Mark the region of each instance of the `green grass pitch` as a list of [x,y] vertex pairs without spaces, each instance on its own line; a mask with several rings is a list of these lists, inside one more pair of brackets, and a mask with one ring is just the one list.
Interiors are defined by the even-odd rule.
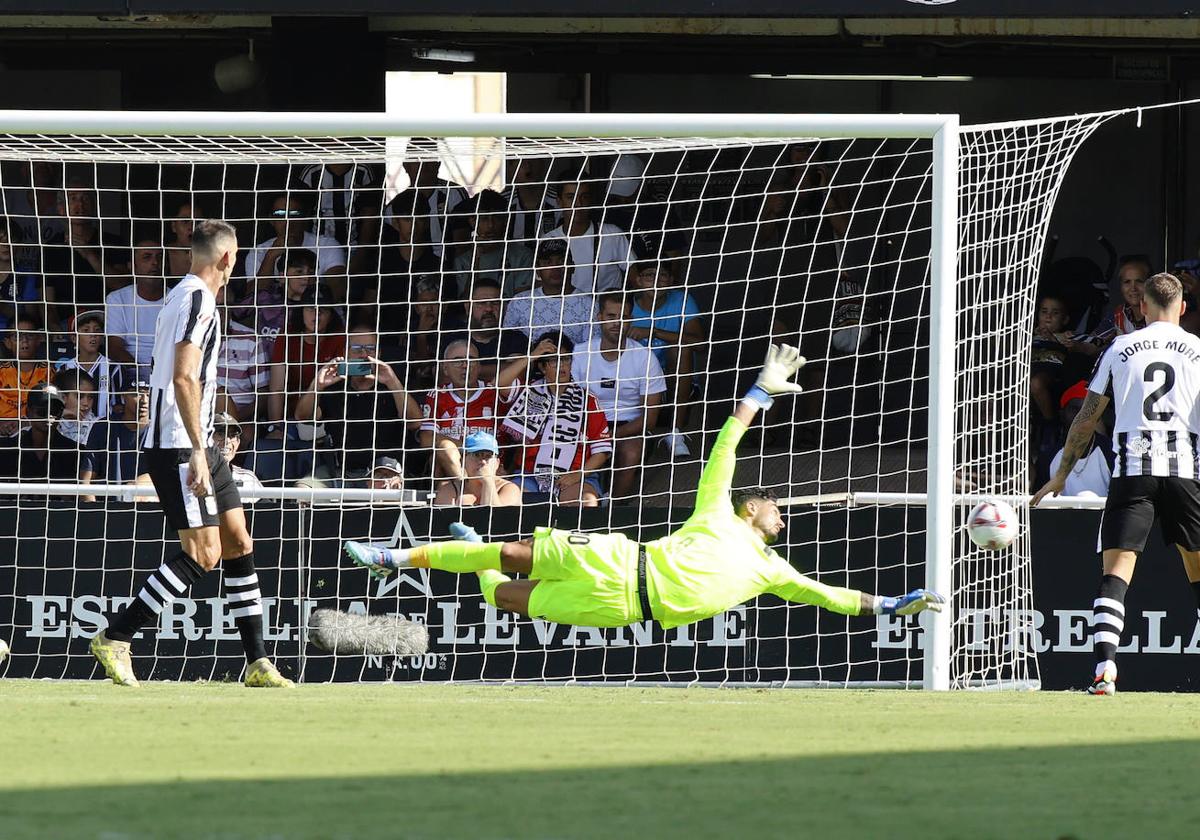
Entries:
[[0,839],[103,840],[354,838],[578,840],[842,837],[1196,837],[1196,767],[1200,756],[1200,696],[1127,693],[1104,699],[1057,693],[929,693],[907,692],[366,685],[312,685],[285,692],[247,690],[236,684],[148,684],[133,692],[104,683],[0,681]]

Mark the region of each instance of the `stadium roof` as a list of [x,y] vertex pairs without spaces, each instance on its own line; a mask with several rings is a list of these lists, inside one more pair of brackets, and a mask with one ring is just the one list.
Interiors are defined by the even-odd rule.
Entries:
[[[466,15],[582,17],[686,17],[693,18],[738,17],[802,18],[807,17],[852,18],[856,17],[1055,18],[1187,18],[1200,14],[1198,0],[641,0],[636,4],[613,3],[609,0],[441,0],[436,5],[437,15]],[[0,0],[0,15],[43,16],[81,16],[150,23],[157,17],[196,20],[205,16],[262,15],[384,16],[429,14],[434,11],[427,0],[217,0]]]

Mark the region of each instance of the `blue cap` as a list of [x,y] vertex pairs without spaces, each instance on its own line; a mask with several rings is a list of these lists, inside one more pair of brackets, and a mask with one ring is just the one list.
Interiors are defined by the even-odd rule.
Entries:
[[493,434],[483,431],[479,431],[471,434],[466,437],[463,448],[464,452],[469,453],[487,451],[498,454],[499,450],[498,442]]

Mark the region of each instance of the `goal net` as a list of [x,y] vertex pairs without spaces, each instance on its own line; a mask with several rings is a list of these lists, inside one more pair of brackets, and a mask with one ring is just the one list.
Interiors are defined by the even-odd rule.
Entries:
[[[1027,423],[1028,340],[1040,254],[1056,192],[1077,147],[1108,115],[959,130],[954,119],[910,117],[530,117],[399,128],[369,117],[233,115],[6,115],[0,122],[2,325],[4,332],[0,416],[0,636],[12,645],[7,676],[89,678],[96,670],[85,646],[175,546],[138,461],[155,316],[163,294],[186,271],[193,220],[222,217],[237,227],[242,256],[221,305],[225,342],[218,378],[223,439],[238,466],[263,590],[268,647],[282,671],[305,680],[505,680],[783,684],[1014,685],[1036,682],[1036,661],[1024,638],[1032,612],[1028,539],[999,554],[971,549],[956,505],[972,495],[1023,498],[1029,487]],[[648,623],[615,630],[563,627],[496,612],[483,601],[475,577],[412,571],[380,583],[344,563],[343,539],[403,547],[445,538],[448,523],[461,518],[490,539],[522,539],[544,525],[651,540],[684,523],[714,434],[753,379],[771,341],[797,344],[808,358],[797,399],[781,399],[742,440],[734,485],[772,488],[788,517],[779,552],[823,582],[893,595],[933,582],[951,593],[952,609],[936,621],[838,616],[766,596],[696,625],[666,632]],[[134,642],[135,664],[142,678],[237,678],[243,663],[224,587],[210,574]],[[316,607],[405,615],[430,626],[429,654],[400,659],[324,654],[306,645],[307,616]],[[479,431],[496,437],[501,478],[479,477],[487,462],[464,441]]]

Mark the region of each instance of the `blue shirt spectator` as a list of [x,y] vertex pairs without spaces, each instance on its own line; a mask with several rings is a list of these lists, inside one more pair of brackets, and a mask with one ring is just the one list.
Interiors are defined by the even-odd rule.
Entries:
[[[684,324],[702,314],[699,306],[692,297],[681,289],[672,289],[658,299],[660,304],[649,311],[643,303],[644,294],[633,298],[632,317],[630,328],[637,330],[650,330],[649,346],[653,348],[654,355],[663,367],[667,367],[667,342],[660,338],[654,336],[653,332],[683,333]],[[647,340],[642,339],[640,343],[647,344]]]

